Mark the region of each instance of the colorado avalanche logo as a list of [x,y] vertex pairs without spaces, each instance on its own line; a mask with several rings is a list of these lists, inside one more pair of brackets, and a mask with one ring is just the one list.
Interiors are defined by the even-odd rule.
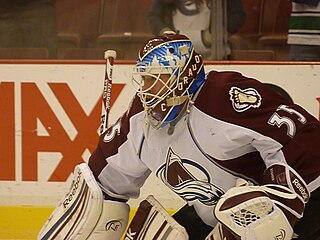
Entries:
[[220,188],[211,183],[211,178],[209,173],[202,166],[195,162],[187,159],[182,159],[169,148],[167,155],[166,163],[158,169],[156,175],[171,189],[185,200],[190,202],[197,200],[201,202],[206,205],[214,205],[220,198],[224,193]]
[[231,102],[232,100],[232,105],[234,109],[238,112],[242,112],[247,110],[252,107],[256,108],[260,107],[261,103],[261,96],[256,89],[252,88],[248,88],[243,90],[237,87],[231,87],[230,91],[229,92]]

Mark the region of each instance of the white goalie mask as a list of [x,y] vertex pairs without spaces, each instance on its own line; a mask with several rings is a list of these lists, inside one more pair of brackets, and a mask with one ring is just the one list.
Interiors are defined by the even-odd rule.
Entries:
[[185,104],[189,102],[193,95],[200,87],[204,83],[205,79],[202,57],[196,53],[191,41],[185,35],[168,34],[155,37],[150,40],[141,48],[136,65],[133,72],[133,82],[134,86],[146,112],[147,121],[153,128],[158,129],[165,126],[176,118]]

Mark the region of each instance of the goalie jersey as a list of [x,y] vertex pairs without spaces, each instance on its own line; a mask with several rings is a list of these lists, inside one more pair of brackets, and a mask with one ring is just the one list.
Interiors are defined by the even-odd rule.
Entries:
[[212,71],[207,74],[205,83],[194,98],[194,102],[179,120],[158,130],[153,129],[146,123],[145,114],[139,97],[135,96],[126,112],[100,137],[98,146],[90,158],[89,165],[107,198],[125,199],[137,198],[141,187],[152,171],[168,187],[195,208],[198,214],[206,224],[213,226],[217,223],[213,213],[214,206],[222,195],[229,189],[235,186],[237,178],[246,179],[258,185],[263,185],[263,174],[266,168],[275,163],[291,166],[303,178],[311,192],[320,187],[320,122],[299,106],[295,104],[257,80],[245,77],[238,72],[220,72]]

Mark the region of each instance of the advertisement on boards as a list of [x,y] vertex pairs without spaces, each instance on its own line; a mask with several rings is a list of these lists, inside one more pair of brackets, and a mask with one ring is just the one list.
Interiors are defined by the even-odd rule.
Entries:
[[[104,76],[104,64],[0,64],[0,120],[1,124],[0,129],[0,206],[19,205],[54,206],[68,187],[66,183],[71,180],[71,175],[75,165],[87,160],[95,148],[98,139],[101,110],[101,100]],[[246,76],[254,78],[266,83],[271,83],[281,87],[287,91],[294,101],[305,108],[319,120],[320,86],[320,65],[219,65],[205,65],[207,71],[213,69],[220,71],[237,71]],[[127,64],[116,64],[114,69],[109,122],[114,122],[126,109],[134,93],[131,83],[131,73],[133,65]],[[143,188],[138,202],[156,189],[155,195],[159,195],[165,206],[175,208],[175,196],[152,176]]]

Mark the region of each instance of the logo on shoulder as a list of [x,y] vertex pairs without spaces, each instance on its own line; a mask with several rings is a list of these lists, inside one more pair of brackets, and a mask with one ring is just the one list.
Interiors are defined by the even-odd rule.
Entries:
[[242,112],[247,110],[250,108],[259,108],[261,104],[261,96],[256,89],[253,88],[241,89],[237,87],[231,87],[230,92],[229,90],[230,99],[232,103],[233,108],[238,112]]

